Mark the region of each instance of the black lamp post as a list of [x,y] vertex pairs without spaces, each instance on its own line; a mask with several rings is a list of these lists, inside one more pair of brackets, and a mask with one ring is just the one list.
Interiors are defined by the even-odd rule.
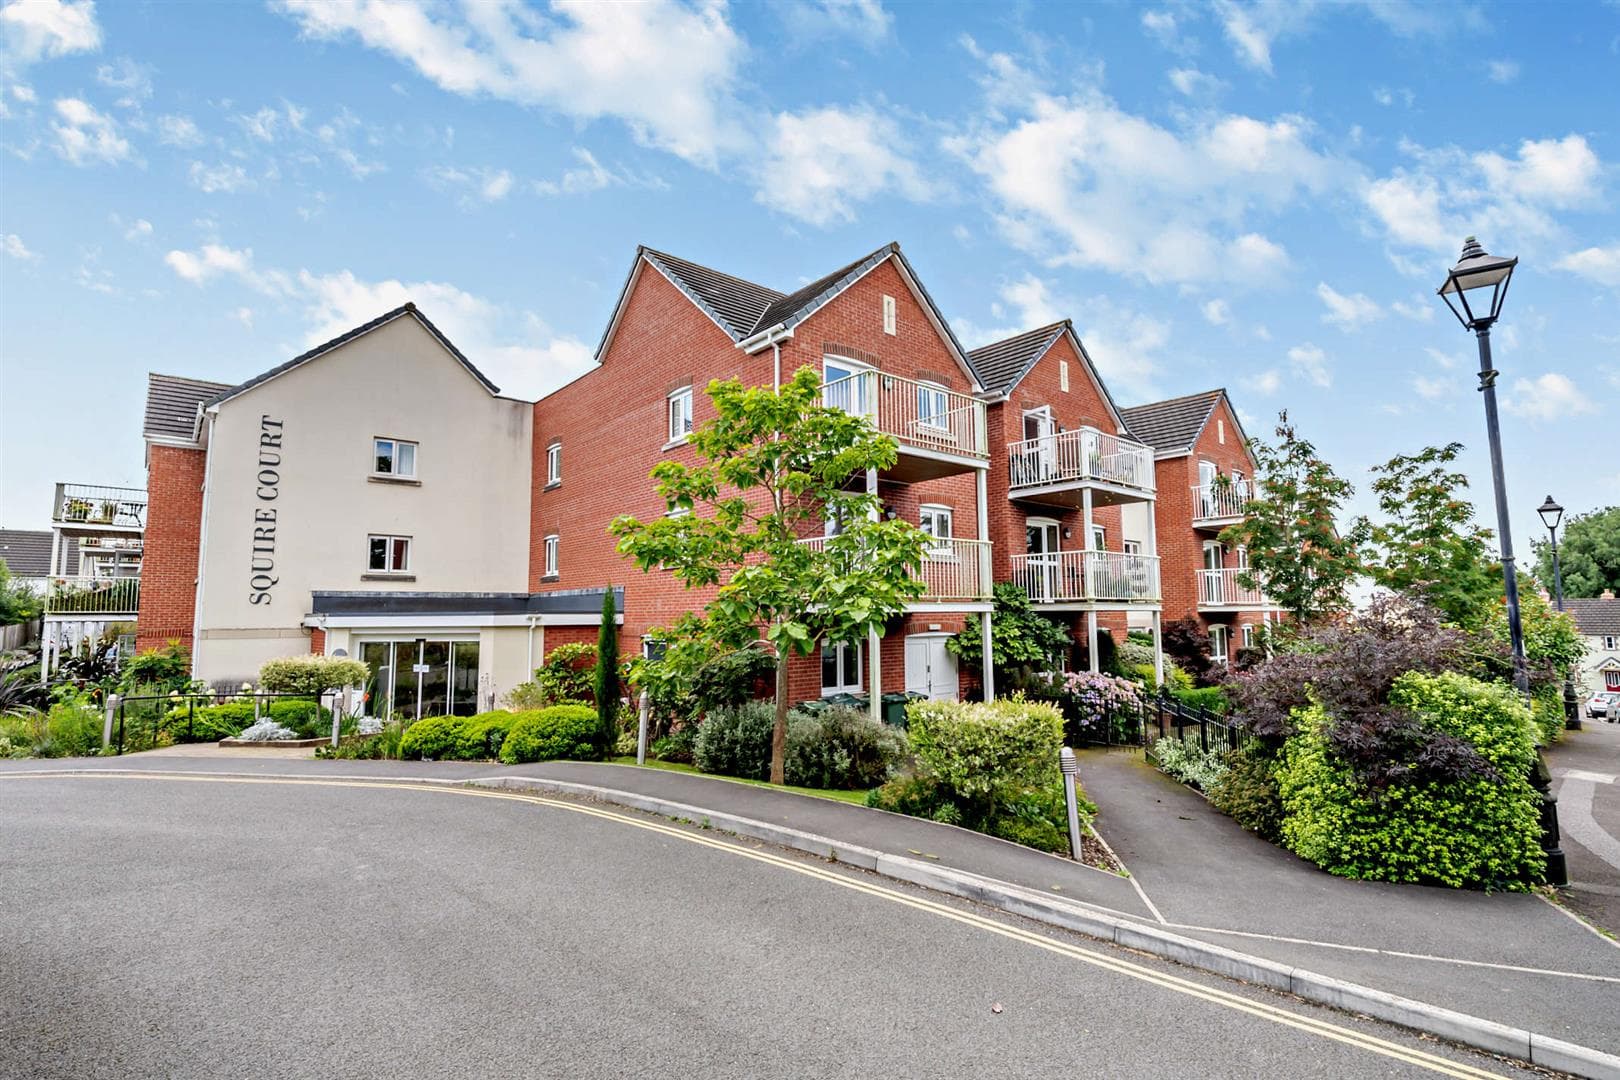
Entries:
[[1490,449],[1512,655],[1514,685],[1522,694],[1529,694],[1528,672],[1523,640],[1511,530],[1502,460],[1495,386],[1498,373],[1491,364],[1490,329],[1498,318],[1518,258],[1499,258],[1487,254],[1474,236],[1467,237],[1459,261],[1449,272],[1438,292],[1465,328],[1476,332],[1480,360],[1479,389],[1484,396],[1488,440]]
[[[1476,333],[1480,362],[1479,387],[1484,399],[1512,653],[1513,686],[1528,699],[1529,691],[1528,667],[1524,647],[1510,520],[1504,478],[1495,385],[1498,374],[1491,362],[1490,329],[1498,319],[1517,260],[1488,255],[1474,236],[1468,236],[1457,264],[1451,268],[1438,293],[1465,328]],[[1542,795],[1542,844],[1546,858],[1546,881],[1555,886],[1568,885],[1566,858],[1560,848],[1556,801],[1551,791],[1551,775],[1539,752],[1529,780]]]
[[[1556,531],[1561,521],[1564,508],[1555,502],[1549,494],[1537,511],[1549,533],[1554,576],[1556,607],[1561,614],[1564,610],[1564,603]],[[1579,731],[1582,727],[1577,700],[1570,673],[1566,668],[1564,682],[1564,701],[1567,729]]]

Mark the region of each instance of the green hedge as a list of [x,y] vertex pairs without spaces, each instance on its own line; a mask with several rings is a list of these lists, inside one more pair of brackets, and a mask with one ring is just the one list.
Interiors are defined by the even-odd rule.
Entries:
[[821,789],[854,790],[870,789],[886,781],[907,752],[907,738],[903,732],[872,718],[868,712],[848,707],[834,707],[813,715],[802,713],[790,713],[785,756],[785,782],[790,785]]
[[456,760],[490,760],[498,758],[510,729],[521,714],[499,710],[472,716],[440,716],[423,718],[406,728],[400,742],[400,756],[405,759]]
[[[214,741],[235,736],[255,722],[255,704],[251,701],[231,701],[218,704],[189,708],[184,702],[170,709],[165,726],[171,737],[177,741]],[[259,714],[294,730],[302,738],[315,738],[330,735],[332,712],[313,700],[291,699],[259,703]]]
[[579,705],[560,705],[532,712],[516,714],[502,744],[499,757],[502,762],[512,764],[560,759],[596,760],[600,757],[598,717],[594,707]]
[[1537,752],[1530,713],[1510,687],[1486,683],[1453,673],[1431,676],[1409,671],[1395,682],[1389,701],[1414,712],[1430,727],[1468,741],[1499,772],[1499,778],[1392,785],[1372,791],[1355,779],[1349,767],[1333,758],[1321,731],[1328,719],[1319,705],[1298,714],[1300,732],[1288,740],[1276,779],[1285,816],[1280,830],[1285,846],[1331,873],[1352,878],[1522,890],[1542,877],[1545,860],[1540,847],[1540,797],[1527,780]]
[[717,708],[709,712],[698,727],[692,749],[694,763],[703,772],[763,781],[769,777],[772,733],[775,721],[774,702],[752,701],[740,705]]
[[1219,686],[1187,689],[1179,688],[1172,684],[1171,691],[1173,698],[1181,704],[1190,708],[1205,708],[1212,713],[1223,715],[1229,711],[1229,702],[1224,690]]

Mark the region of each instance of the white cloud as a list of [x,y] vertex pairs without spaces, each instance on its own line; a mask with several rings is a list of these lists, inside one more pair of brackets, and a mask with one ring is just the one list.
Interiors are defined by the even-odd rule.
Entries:
[[158,117],[156,124],[159,141],[163,144],[185,148],[194,147],[202,144],[204,139],[199,129],[192,119],[184,115],[170,114]]
[[1477,154],[1474,159],[1494,191],[1561,208],[1577,207],[1594,201],[1599,193],[1598,183],[1601,173],[1601,162],[1582,136],[1571,134],[1559,140],[1526,140],[1521,143],[1516,161],[1494,153]]
[[461,168],[450,166],[441,166],[428,170],[428,182],[438,187],[461,191],[460,203],[469,207],[482,203],[487,204],[504,200],[516,183],[513,175],[509,170],[484,167],[472,168]]
[[1172,85],[1179,93],[1202,102],[1207,102],[1226,89],[1227,85],[1223,80],[1194,68],[1176,68],[1168,72],[1168,78]]
[[259,280],[252,267],[252,253],[250,249],[233,249],[217,244],[207,244],[195,252],[172,250],[165,256],[165,261],[172,271],[185,281],[199,285],[221,275],[232,275],[248,282]]
[[[123,234],[125,239],[132,242],[150,237],[154,231],[152,224],[144,219],[137,219],[125,229]],[[114,224],[121,224],[115,215]]]
[[1591,247],[1565,255],[1556,262],[1556,267],[1585,277],[1599,284],[1620,287],[1620,242],[1606,247]]
[[94,0],[14,0],[0,9],[0,24],[6,47],[6,61],[19,67],[76,52],[96,51],[101,46],[101,30],[96,20]]
[[1322,281],[1317,287],[1316,293],[1329,310],[1322,317],[1324,322],[1337,326],[1346,331],[1355,331],[1372,322],[1383,318],[1384,312],[1379,305],[1364,294],[1343,295]]
[[797,114],[783,113],[776,117],[755,199],[763,205],[822,227],[854,220],[856,205],[892,189],[911,199],[924,200],[931,196],[930,186],[906,153],[905,141],[896,122],[868,107],[847,109],[828,107]]
[[56,100],[55,105],[58,121],[52,124],[58,153],[73,165],[82,166],[98,163],[114,164],[130,157],[132,152],[130,144],[119,133],[116,122],[110,117],[99,112],[81,99],[64,98]]
[[8,257],[22,261],[29,261],[39,258],[37,254],[29,249],[17,234],[6,234],[0,240],[0,247]]
[[1177,53],[1189,54],[1197,51],[1197,42],[1185,34],[1181,20],[1174,12],[1167,10],[1149,10],[1143,12],[1140,22],[1145,33],[1152,37],[1163,47]]
[[136,108],[152,96],[151,69],[124,56],[110,64],[99,65],[96,72],[96,80],[103,85],[122,93],[116,104],[121,108]]
[[1435,306],[1424,297],[1418,295],[1410,302],[1395,300],[1390,305],[1391,310],[1405,318],[1418,322],[1429,322],[1433,320]]
[[1214,325],[1227,325],[1230,321],[1230,307],[1224,299],[1213,299],[1201,305],[1201,311],[1205,320]]
[[1505,59],[1487,61],[1487,73],[1490,80],[1499,84],[1507,84],[1516,80],[1520,73],[1520,66],[1518,62]]
[[300,134],[304,132],[304,122],[308,115],[308,110],[284,101],[280,107],[263,106],[251,114],[239,115],[236,119],[246,133],[254,140],[265,143],[275,143],[284,135]]
[[9,89],[12,95],[16,100],[26,104],[30,104],[36,101],[36,94],[32,87],[26,84],[13,84]]
[[1338,13],[1357,7],[1397,36],[1439,35],[1448,32],[1459,22],[1474,24],[1478,17],[1472,13],[1455,14],[1435,10],[1433,5],[1407,0],[1349,0],[1331,4],[1310,0],[1256,0],[1242,4],[1235,0],[1216,0],[1214,10],[1239,60],[1251,68],[1269,74],[1273,72],[1272,49],[1277,40],[1306,32],[1318,11]]
[[1236,114],[1188,116],[1179,131],[1172,131],[1092,93],[1065,99],[1038,93],[1028,104],[1027,116],[1009,123],[992,115],[970,134],[950,137],[944,144],[984,178],[1001,205],[999,223],[1008,240],[1021,249],[1059,264],[1102,269],[1160,283],[1222,280],[1249,285],[1289,264],[1286,250],[1253,228],[1252,217],[1279,213],[1304,196],[1323,193],[1342,183],[1350,166],[1311,147],[1308,122],[1288,115],[1270,122]]
[[1330,387],[1332,383],[1331,373],[1328,369],[1326,354],[1321,348],[1313,344],[1308,343],[1288,349],[1287,356],[1291,366],[1297,375],[1320,387]]
[[188,175],[192,185],[207,194],[222,193],[234,193],[255,188],[256,184],[241,165],[229,162],[208,166],[199,161],[192,161]]
[[1444,352],[1432,347],[1425,347],[1425,353],[1441,368],[1449,370],[1459,367],[1462,361],[1457,355]]
[[1262,396],[1269,396],[1278,392],[1282,384],[1281,374],[1275,369],[1268,369],[1254,375],[1246,377],[1241,380],[1245,389]]
[[894,16],[884,8],[880,0],[814,0],[786,5],[781,10],[789,31],[793,36],[812,40],[835,35],[846,37],[874,50],[888,39],[893,30]]
[[236,308],[231,314],[231,317],[241,323],[246,329],[253,329],[254,314],[253,310],[245,306]]
[[580,166],[564,171],[557,180],[536,180],[532,186],[535,193],[546,196],[586,194],[612,187],[626,187],[656,189],[664,189],[669,186],[658,177],[635,175],[624,169],[615,169],[604,165],[588,150],[582,147],[574,147],[571,153]]
[[1566,376],[1552,371],[1532,379],[1516,378],[1503,405],[1506,410],[1534,422],[1553,421],[1596,411],[1593,404]]
[[744,127],[734,122],[732,92],[745,44],[728,22],[724,0],[699,0],[691,5],[665,0],[636,4],[557,4],[547,16],[506,5],[435,6],[420,0],[276,0],[275,8],[295,19],[307,36],[327,39],[352,37],[405,63],[447,92],[471,97],[484,96],[550,109],[580,121],[615,118],[625,123],[638,141],[670,151],[696,164],[713,167],[724,149],[745,145]]
[[1412,379],[1412,388],[1417,395],[1427,400],[1437,400],[1443,398],[1454,389],[1452,381],[1442,378],[1419,375]]

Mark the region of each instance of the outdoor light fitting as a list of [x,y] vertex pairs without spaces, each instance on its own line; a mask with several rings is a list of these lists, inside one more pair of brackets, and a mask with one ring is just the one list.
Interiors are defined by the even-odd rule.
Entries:
[[1438,292],[1465,328],[1472,330],[1487,329],[1498,319],[1518,257],[1497,257],[1487,254],[1474,236],[1468,236],[1465,241],[1459,261],[1449,272]]
[[1564,509],[1561,505],[1557,504],[1549,494],[1537,511],[1548,531],[1554,531],[1559,527]]

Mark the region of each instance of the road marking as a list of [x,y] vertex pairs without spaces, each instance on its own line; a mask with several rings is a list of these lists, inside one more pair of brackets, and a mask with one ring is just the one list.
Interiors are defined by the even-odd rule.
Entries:
[[569,811],[656,833],[770,865],[981,930],[1152,985],[1438,1073],[1470,1080],[1503,1076],[1351,1029],[1169,974],[1098,951],[1091,950],[828,869],[696,833],[655,820],[646,820],[598,807],[534,795],[459,787],[423,786],[411,783],[325,780],[162,773],[52,773],[42,772],[0,773],[0,781],[26,778],[159,780],[177,782],[376,788],[449,794],[520,802]]
[[1556,770],[1556,775],[1567,780],[1574,780],[1597,784],[1614,784],[1618,778],[1612,774],[1605,774],[1573,769]]
[[1570,773],[1565,776],[1557,794],[1559,803],[1559,823],[1562,831],[1593,855],[1616,870],[1620,870],[1620,842],[1603,829],[1593,814],[1595,791],[1593,784]]

